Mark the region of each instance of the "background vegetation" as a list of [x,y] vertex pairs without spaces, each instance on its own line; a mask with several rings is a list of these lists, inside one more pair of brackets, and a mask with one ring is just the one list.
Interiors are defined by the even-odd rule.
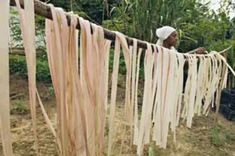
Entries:
[[[235,18],[231,19],[228,13],[235,10],[235,2],[232,0],[221,0],[219,10],[216,12],[209,8],[209,4],[202,0],[124,0],[49,0],[48,3],[52,3],[56,6],[64,8],[67,11],[72,11],[94,23],[101,25],[106,28],[119,31],[131,37],[134,37],[143,40],[155,43],[157,39],[155,32],[156,28],[165,25],[169,25],[178,29],[179,41],[177,48],[180,52],[186,52],[198,47],[204,47],[209,51],[214,50],[219,51],[231,45],[234,47],[228,52],[228,62],[235,68]],[[22,47],[22,40],[20,35],[19,24],[17,13],[14,9],[12,9],[11,24],[11,47]],[[44,18],[42,17],[36,16],[37,28],[36,32],[37,36],[36,40],[38,49],[45,49],[44,36]],[[11,68],[17,68],[19,65],[12,65]],[[47,64],[39,61],[38,64],[40,65]],[[16,58],[12,58],[15,64],[17,63]],[[125,71],[121,65],[121,71]],[[48,75],[41,79],[48,78]],[[13,69],[10,71],[14,71],[17,69]],[[48,72],[46,69],[42,71]],[[42,68],[47,69],[48,67],[44,67]],[[46,74],[42,74],[43,77]]]

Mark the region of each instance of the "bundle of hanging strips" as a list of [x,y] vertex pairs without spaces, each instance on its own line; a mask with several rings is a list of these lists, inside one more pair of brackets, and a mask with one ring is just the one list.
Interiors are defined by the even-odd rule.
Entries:
[[[137,146],[137,155],[143,155],[144,145],[148,144],[153,141],[162,148],[167,148],[167,137],[170,130],[174,133],[174,141],[176,141],[176,128],[181,122],[186,123],[187,127],[191,127],[194,115],[208,115],[211,107],[215,104],[218,110],[220,97],[221,90],[226,86],[228,67],[231,68],[220,54],[215,51],[205,55],[187,54],[178,53],[146,42],[148,49],[142,49],[137,47],[137,40],[133,38],[133,46],[128,46],[125,36],[118,32],[113,32],[116,34],[114,50],[114,56],[111,81],[109,81],[109,65],[111,46],[111,41],[105,39],[103,28],[71,13],[70,26],[68,23],[65,12],[61,9],[50,5],[53,20],[46,19],[46,39],[47,53],[50,71],[56,99],[56,107],[57,121],[56,127],[53,127],[44,108],[38,92],[37,92],[35,76],[36,72],[35,37],[35,26],[33,6],[33,1],[24,0],[24,9],[21,8],[18,0],[16,0],[17,7],[20,15],[21,27],[27,63],[29,79],[29,94],[35,141],[36,148],[37,147],[36,100],[37,96],[39,104],[48,126],[54,136],[55,136],[59,155],[68,156],[81,156],[112,155],[114,140],[117,133],[116,128],[117,117],[116,112],[117,107],[116,102],[119,67],[120,56],[122,52],[124,57],[126,70],[126,82],[125,97],[123,109],[123,123],[129,127],[131,131],[130,136],[132,143]],[[5,99],[3,104],[4,109],[1,109],[0,119],[1,137],[5,156],[12,156],[12,150],[10,138],[9,120],[9,102],[8,95],[1,93],[0,98]],[[144,90],[141,108],[138,105],[139,76],[140,66],[140,59],[143,52],[144,54]],[[5,52],[0,58],[8,59],[6,53],[8,48],[7,44],[1,39],[1,50]],[[5,19],[9,19],[9,10],[7,10],[9,3],[2,1],[0,7],[5,7],[5,15],[1,14]],[[184,68],[185,64],[188,64],[188,74],[185,86],[183,82]],[[6,76],[8,66],[6,61],[2,60],[4,70],[1,70],[2,77]],[[7,20],[0,19],[0,27],[4,26],[8,30]],[[108,98],[109,84],[111,85],[110,95],[110,99]],[[78,36],[80,34],[80,47],[78,47]],[[80,24],[80,32],[75,27]],[[2,86],[7,85],[1,81]],[[4,87],[9,91],[8,85]],[[108,132],[104,131],[108,128]]]

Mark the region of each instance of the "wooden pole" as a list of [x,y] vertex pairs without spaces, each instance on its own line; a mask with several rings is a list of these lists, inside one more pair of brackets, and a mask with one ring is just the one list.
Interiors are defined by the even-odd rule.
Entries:
[[[52,18],[52,14],[50,8],[51,7],[47,4],[38,0],[34,0],[35,10],[35,14],[42,16],[49,19],[53,20]],[[103,27],[104,31],[104,37],[109,40],[115,41],[115,38],[116,36],[114,32],[104,28]],[[137,40],[137,44],[139,48],[147,49],[147,46],[146,41]],[[127,37],[126,35],[126,38],[128,45],[133,45],[133,38]],[[66,12],[66,16],[68,20],[68,24],[70,25],[70,23],[71,15],[67,13]],[[10,0],[10,4],[11,6],[15,6],[15,0]],[[24,5],[23,0],[20,0],[21,7],[24,8]],[[80,29],[80,25],[78,23],[77,28],[78,29]]]

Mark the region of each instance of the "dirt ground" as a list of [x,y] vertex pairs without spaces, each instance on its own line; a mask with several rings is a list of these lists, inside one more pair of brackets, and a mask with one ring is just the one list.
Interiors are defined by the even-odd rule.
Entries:
[[[173,137],[171,133],[169,133],[167,149],[161,149],[154,145],[154,142],[145,147],[144,155],[153,156],[235,156],[235,122],[227,121],[223,116],[219,115],[217,121],[214,120],[215,114],[212,112],[207,116],[194,117],[193,124],[191,129],[185,127],[184,122],[177,128],[176,139],[176,143],[173,142]],[[10,86],[11,92],[11,126],[13,145],[13,149],[16,156],[31,156],[35,155],[34,141],[30,113],[27,105],[28,103],[28,96],[27,81],[17,76],[11,76]],[[117,123],[116,121],[117,131],[114,141],[113,150],[114,155],[134,156],[135,154],[136,147],[130,145],[130,129],[124,125],[126,124],[118,121],[122,115],[122,103],[120,99],[123,99],[123,93],[124,89],[122,84],[120,84],[118,89],[122,94],[118,94],[118,98]],[[40,108],[38,106],[37,111],[37,115],[39,146],[39,151],[41,156],[54,156],[58,155],[54,137],[49,130],[42,115]],[[39,93],[42,99],[47,112],[54,125],[55,125],[55,100],[53,96],[52,88],[50,84],[38,83],[38,87]],[[0,146],[0,156],[3,155],[2,150],[2,146]]]

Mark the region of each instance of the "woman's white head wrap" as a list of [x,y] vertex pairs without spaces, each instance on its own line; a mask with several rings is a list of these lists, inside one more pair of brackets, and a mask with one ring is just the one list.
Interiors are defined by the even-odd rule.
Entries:
[[163,45],[163,41],[168,38],[171,34],[172,33],[177,30],[172,27],[168,26],[163,26],[163,27],[156,29],[156,34],[159,39],[158,40],[156,44],[160,46],[161,46]]

